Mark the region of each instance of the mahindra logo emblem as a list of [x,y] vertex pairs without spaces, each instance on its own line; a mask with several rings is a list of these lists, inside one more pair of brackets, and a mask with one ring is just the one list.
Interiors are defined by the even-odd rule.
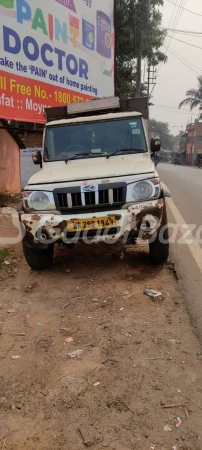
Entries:
[[96,186],[90,185],[88,186],[83,187],[83,191],[86,192],[92,192],[96,191]]

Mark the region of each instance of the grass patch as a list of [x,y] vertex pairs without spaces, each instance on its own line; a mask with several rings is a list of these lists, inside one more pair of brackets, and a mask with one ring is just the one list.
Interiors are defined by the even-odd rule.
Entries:
[[9,250],[5,248],[5,249],[0,250],[0,269],[6,259],[8,258],[9,254]]

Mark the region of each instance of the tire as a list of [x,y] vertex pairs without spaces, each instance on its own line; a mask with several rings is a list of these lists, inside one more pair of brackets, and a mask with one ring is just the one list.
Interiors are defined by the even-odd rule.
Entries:
[[30,267],[32,269],[35,271],[39,271],[47,269],[51,266],[53,259],[54,249],[54,245],[50,245],[47,249],[37,249],[28,247],[24,242],[23,245],[23,250],[26,261]]
[[[149,250],[151,262],[154,264],[164,264],[167,260],[169,256],[169,244],[168,239],[169,241],[168,229],[169,228],[165,227],[167,224],[167,217],[166,208],[164,205],[164,208],[162,220],[160,228],[158,232],[158,234],[155,240],[149,244]],[[164,236],[163,237],[163,241],[166,241],[166,243],[160,241],[160,235]],[[163,234],[161,231],[164,226]]]

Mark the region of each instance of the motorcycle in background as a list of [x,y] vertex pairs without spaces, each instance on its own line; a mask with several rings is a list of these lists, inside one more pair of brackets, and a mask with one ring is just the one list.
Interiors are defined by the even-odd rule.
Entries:
[[155,154],[154,161],[155,167],[157,167],[158,163],[159,165],[160,159],[159,154]]

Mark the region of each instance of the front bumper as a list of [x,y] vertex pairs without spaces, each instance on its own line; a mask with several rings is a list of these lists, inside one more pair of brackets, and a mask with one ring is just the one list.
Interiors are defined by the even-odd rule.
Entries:
[[[49,245],[58,241],[62,241],[66,244],[76,243],[80,241],[88,242],[109,241],[117,240],[125,236],[126,240],[131,237],[134,238],[149,239],[160,227],[162,220],[163,211],[165,207],[165,200],[161,197],[160,199],[136,204],[131,204],[125,205],[122,209],[109,211],[105,211],[77,214],[71,214],[64,215],[52,213],[39,212],[33,213],[20,213],[20,219],[25,228],[25,234],[24,241],[28,246],[33,247],[43,245]],[[67,222],[78,220],[92,220],[111,216],[116,217],[116,227],[103,229],[89,230],[84,232],[78,231],[74,233],[68,231]]]

